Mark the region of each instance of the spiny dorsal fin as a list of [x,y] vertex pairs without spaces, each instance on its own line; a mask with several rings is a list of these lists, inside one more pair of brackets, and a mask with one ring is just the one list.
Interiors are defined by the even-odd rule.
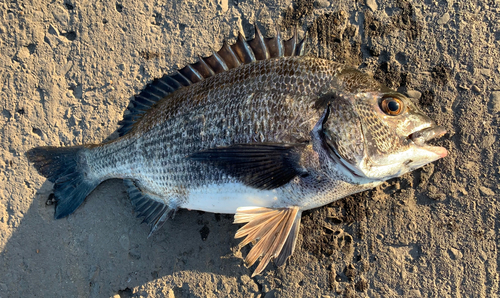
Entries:
[[272,38],[264,38],[260,30],[255,25],[255,37],[247,41],[241,33],[238,36],[236,43],[229,45],[224,41],[222,48],[208,57],[202,58],[201,56],[196,63],[190,64],[179,70],[155,80],[134,97],[127,109],[128,113],[124,116],[123,120],[118,123],[122,126],[117,130],[120,136],[127,134],[132,128],[135,122],[143,116],[145,112],[157,102],[176,90],[201,81],[207,78],[215,75],[254,61],[287,56],[300,56],[304,55],[304,39],[298,41],[297,30],[296,26],[293,35],[289,40],[283,41],[278,29],[276,36]]

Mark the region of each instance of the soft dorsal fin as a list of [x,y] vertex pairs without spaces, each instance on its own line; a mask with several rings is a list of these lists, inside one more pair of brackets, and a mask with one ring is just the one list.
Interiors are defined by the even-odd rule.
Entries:
[[122,126],[117,130],[120,136],[127,134],[132,128],[135,122],[143,116],[145,112],[157,102],[176,90],[196,83],[215,75],[254,61],[289,56],[304,56],[305,38],[298,42],[297,30],[296,26],[293,35],[289,40],[282,40],[281,36],[278,29],[276,36],[272,38],[264,38],[257,26],[255,26],[255,34],[254,38],[246,41],[241,32],[238,36],[236,43],[229,45],[224,41],[222,48],[208,57],[202,58],[201,56],[196,63],[186,65],[185,67],[169,75],[165,75],[149,84],[137,95],[132,100],[122,121],[118,123]]

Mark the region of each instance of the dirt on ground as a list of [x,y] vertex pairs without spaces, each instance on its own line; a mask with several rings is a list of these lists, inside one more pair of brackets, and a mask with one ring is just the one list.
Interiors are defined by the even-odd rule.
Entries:
[[[500,113],[500,2],[496,0],[435,1],[395,0],[338,1],[192,0],[155,1],[147,0],[89,1],[85,0],[27,1],[0,1],[0,297],[390,297],[499,297],[499,239],[500,155],[499,151]],[[28,163],[25,153],[30,148],[47,145],[62,146],[99,142],[115,137],[118,124],[131,98],[150,82],[220,48],[224,39],[233,43],[239,31],[252,38],[255,23],[266,36],[274,36],[278,28],[288,38],[296,25],[301,37],[308,33],[308,52],[313,55],[350,64],[374,75],[378,80],[416,99],[427,114],[448,130],[448,135],[434,142],[449,149],[449,156],[414,172],[389,181],[379,187],[304,213],[296,251],[284,267],[278,268],[271,264],[262,275],[250,278],[253,269],[244,267],[243,257],[249,248],[239,251],[232,216],[182,210],[157,233],[147,239],[148,227],[136,218],[122,182],[113,179],[100,185],[71,216],[54,221],[52,185]]]

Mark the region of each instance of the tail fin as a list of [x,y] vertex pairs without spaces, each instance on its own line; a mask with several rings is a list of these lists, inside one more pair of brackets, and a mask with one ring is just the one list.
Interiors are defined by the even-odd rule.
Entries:
[[55,219],[59,219],[67,216],[75,211],[83,202],[93,189],[97,187],[101,181],[99,180],[92,180],[88,178],[88,168],[82,151],[89,149],[84,146],[74,146],[72,147],[37,147],[30,150],[26,153],[29,161],[33,163],[38,172],[50,181],[54,183],[54,193],[56,202]]

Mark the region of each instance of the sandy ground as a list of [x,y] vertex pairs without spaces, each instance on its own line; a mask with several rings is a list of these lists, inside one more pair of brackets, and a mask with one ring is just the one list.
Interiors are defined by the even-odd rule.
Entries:
[[[32,1],[0,1],[0,297],[371,297],[497,297],[499,292],[499,227],[500,163],[499,148],[500,104],[500,2],[496,0],[404,1],[279,1],[243,0],[137,1],[36,0]],[[250,279],[251,268],[244,268],[242,257],[249,249],[238,252],[232,216],[182,210],[155,235],[147,239],[148,227],[136,219],[121,180],[111,180],[100,185],[73,215],[61,220],[54,220],[50,197],[52,186],[29,165],[24,153],[34,146],[96,143],[116,135],[117,125],[131,97],[152,80],[220,47],[224,38],[233,40],[240,29],[251,38],[255,22],[269,36],[274,35],[276,23],[290,36],[290,28],[299,23],[300,36],[309,29],[313,54],[358,66],[392,87],[418,98],[423,109],[450,133],[437,142],[450,150],[448,157],[380,187],[304,214],[296,252],[285,267],[277,269],[271,264],[263,275]]]

